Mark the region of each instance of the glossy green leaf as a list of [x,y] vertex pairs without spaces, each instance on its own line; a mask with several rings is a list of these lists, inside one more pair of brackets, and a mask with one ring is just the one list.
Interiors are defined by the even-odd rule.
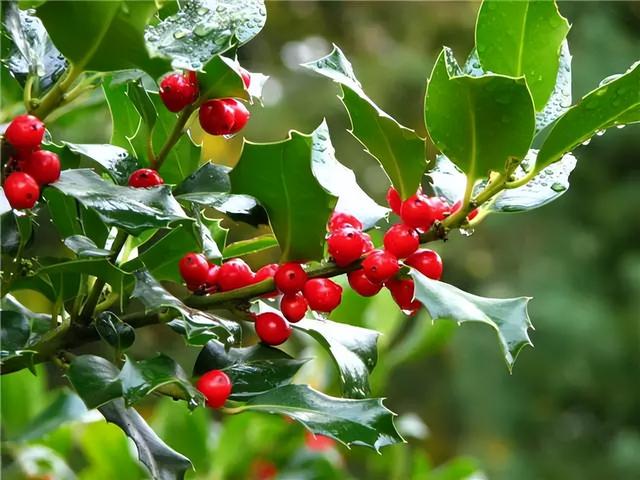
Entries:
[[0,234],[2,250],[3,253],[15,253],[25,248],[31,239],[33,234],[33,216],[17,210],[10,210],[0,216]]
[[362,143],[366,152],[378,160],[394,186],[403,198],[413,195],[418,188],[421,177],[426,167],[425,150],[425,143],[414,131],[401,125],[376,105],[365,93],[355,75],[351,64],[341,50],[334,45],[333,51],[326,56],[302,66],[329,78],[342,86],[342,100],[350,116],[352,128],[351,133]]
[[[282,253],[282,260],[308,260],[322,258],[327,221],[336,204],[336,198],[325,190],[314,175],[312,168],[312,151],[313,136],[292,131],[289,138],[283,141],[269,144],[245,143],[241,157],[235,168],[230,173],[233,193],[246,194],[257,199],[267,212],[272,229],[279,243]],[[256,171],[261,173],[261,182],[256,182]]]
[[259,252],[277,247],[278,243],[275,237],[271,234],[264,234],[245,240],[237,241],[226,246],[223,251],[223,258],[232,258],[239,257]]
[[128,357],[119,376],[122,385],[124,398],[128,406],[140,400],[159,388],[163,387],[168,392],[175,392],[175,398],[186,399],[191,409],[203,403],[203,397],[190,382],[182,368],[171,358],[163,354],[159,354],[155,357],[137,362]]
[[158,113],[148,93],[145,89],[140,80],[134,80],[127,83],[127,95],[140,116],[143,124],[146,130],[146,134],[148,137],[152,133],[158,117]]
[[81,169],[63,171],[59,180],[51,185],[65,194],[76,199],[86,207],[94,209],[106,224],[116,226],[134,235],[141,234],[145,229],[165,227],[175,222],[189,220],[185,213],[170,193],[170,187],[165,185],[159,187],[138,189],[118,186],[104,180],[90,170]]
[[[569,187],[569,177],[578,162],[572,154],[566,154],[561,160],[550,165],[521,187],[500,192],[488,206],[489,210],[497,212],[518,212],[531,210],[547,204],[556,199],[567,191]],[[524,176],[525,172],[522,167],[535,168],[535,160],[538,150],[531,150],[516,172],[516,178]]]
[[383,406],[381,399],[367,399],[359,400],[335,398],[319,392],[305,385],[286,385],[271,390],[250,400],[243,406],[237,408],[242,411],[261,411],[283,415],[298,421],[314,433],[331,437],[346,445],[360,445],[369,447],[378,451],[385,446],[403,442],[393,423],[393,413]]
[[200,96],[205,99],[234,97],[248,100],[250,98],[241,76],[240,66],[238,62],[223,56],[216,55],[207,62],[202,69],[203,71],[198,73],[198,82],[200,90]]
[[147,28],[145,38],[150,51],[155,55],[171,58],[174,69],[199,69],[214,56],[247,42],[260,32],[266,20],[266,11],[263,0],[223,0],[216,2],[199,0],[181,3],[179,12],[165,19],[158,24]]
[[560,15],[555,1],[530,1],[484,0],[479,12],[476,27],[476,46],[482,66],[485,70],[514,77],[525,77],[533,98],[537,112],[541,111],[547,102],[555,86],[558,72],[560,47],[570,28],[567,20]]
[[126,149],[114,145],[106,144],[75,144],[66,142],[62,142],[73,158],[73,163],[65,162],[66,155],[63,153],[61,159],[63,164],[63,168],[78,168],[82,166],[86,166],[84,160],[89,162],[88,166],[97,166],[101,170],[105,170],[116,183],[126,185],[129,177],[132,172],[140,167],[136,159],[128,153]]
[[107,257],[111,254],[110,250],[98,247],[90,238],[82,235],[74,235],[64,239],[64,245],[80,257]]
[[157,312],[167,308],[176,311],[180,316],[180,320],[172,320],[172,324],[183,330],[187,339],[207,335],[210,339],[215,338],[226,344],[231,344],[239,342],[241,335],[240,324],[227,320],[208,312],[204,312],[188,307],[178,299],[163,288],[160,283],[147,272],[142,270],[135,272],[136,282],[132,297],[138,299],[145,307],[148,312]]
[[567,40],[564,40],[560,48],[559,65],[554,88],[549,99],[544,107],[542,111],[536,113],[536,131],[539,132],[565,113],[571,107],[572,101],[572,93],[571,89],[572,77],[572,70],[571,65],[572,57],[570,53]]
[[105,342],[118,351],[123,351],[132,346],[135,340],[135,330],[128,324],[121,321],[113,312],[102,312],[95,318],[95,327],[99,335]]
[[100,71],[109,71],[133,68],[140,68],[157,77],[170,68],[167,61],[150,57],[144,42],[144,29],[157,8],[153,0],[117,0],[106,2],[98,2],[87,0],[62,0],[54,2],[47,2],[37,8],[37,14],[44,24],[56,47],[79,69]]
[[79,218],[79,209],[76,199],[65,195],[61,192],[53,188],[46,188],[43,193],[43,197],[47,204],[48,210],[52,220],[61,238],[66,238],[75,235],[79,235],[84,233]]
[[559,160],[568,152],[587,141],[598,132],[616,125],[640,122],[640,62],[637,62],[624,74],[601,86],[588,94],[566,112],[553,126],[542,146],[537,158],[536,171],[541,171],[547,166]]
[[25,442],[39,439],[66,423],[78,420],[88,411],[83,401],[76,395],[66,390],[62,390],[58,395],[53,402],[30,421],[17,438],[18,442]]
[[88,408],[92,409],[100,406],[122,396],[122,385],[118,378],[119,372],[117,368],[110,362],[101,357],[93,355],[82,355],[74,358],[70,364],[66,374],[69,381],[75,390],[82,399]]
[[[429,80],[425,102],[425,121],[431,138],[439,149],[473,180],[487,175],[491,171],[503,172],[509,160],[520,160],[524,158],[532,141],[535,125],[533,104],[525,80],[490,74],[478,77],[463,75],[451,51],[445,48],[438,58]],[[494,134],[498,131],[502,132],[499,137]]]
[[3,9],[3,16],[2,21],[7,38],[12,43],[4,63],[13,76],[23,87],[28,76],[33,75],[37,80],[34,86],[37,91],[43,92],[49,89],[64,72],[67,66],[67,62],[52,42],[40,19],[23,10],[19,10],[15,2],[5,2]]
[[35,313],[20,303],[10,294],[3,292],[4,296],[0,301],[0,314],[2,318],[2,323],[0,331],[1,336],[0,347],[0,359],[3,361],[13,356],[29,355],[33,352],[28,348],[38,343],[41,338],[51,327],[51,316],[45,314]]
[[178,196],[189,193],[200,192],[231,192],[231,183],[229,177],[230,168],[222,165],[217,165],[211,162],[206,162],[188,176],[178,185],[174,189],[174,195]]
[[527,307],[530,297],[523,297],[504,299],[485,298],[470,294],[446,283],[433,280],[412,269],[411,274],[415,282],[415,298],[423,304],[434,321],[442,319],[451,320],[459,324],[466,322],[479,322],[489,325],[496,331],[502,352],[510,371],[520,351],[527,345],[532,345],[528,335],[528,329],[532,327],[527,311]]
[[224,345],[215,341],[210,341],[201,351],[194,366],[194,375],[201,375],[213,369],[223,370],[230,378],[233,386],[230,398],[236,400],[244,400],[267,391],[290,383],[293,377],[309,359],[295,359],[281,350],[261,344],[254,345],[249,347],[225,349]]
[[186,471],[193,468],[189,459],[166,445],[149,426],[135,409],[126,407],[122,399],[117,399],[100,407],[99,411],[107,421],[120,427],[128,437],[132,439],[138,452],[139,460],[147,467],[153,479],[162,480],[170,480],[183,479]]
[[198,241],[199,249],[209,260],[213,260],[222,258],[222,252],[218,242],[222,240],[221,246],[224,246],[224,241],[226,238],[226,232],[221,225],[221,219],[209,219],[197,206],[193,205],[191,211],[195,220],[194,229],[194,233]]

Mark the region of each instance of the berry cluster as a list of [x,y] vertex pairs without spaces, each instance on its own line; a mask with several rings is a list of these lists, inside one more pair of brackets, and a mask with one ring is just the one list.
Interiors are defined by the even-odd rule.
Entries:
[[[210,99],[203,102],[199,109],[199,121],[203,130],[212,135],[232,135],[240,131],[246,124],[250,117],[250,113],[241,101],[234,98],[224,98],[220,99]],[[189,71],[185,73],[171,73],[160,82],[160,96],[167,108],[173,112],[178,112],[196,101],[200,95],[196,71]],[[246,88],[250,86],[251,78],[249,72],[241,68],[241,76]]]
[[34,206],[40,195],[40,188],[56,181],[60,176],[61,167],[58,155],[52,151],[40,150],[45,131],[45,124],[33,115],[21,115],[14,118],[7,128],[4,134],[5,139],[12,149],[12,153],[7,164],[7,172],[10,172],[3,185],[5,194],[12,208],[19,209],[29,209]]

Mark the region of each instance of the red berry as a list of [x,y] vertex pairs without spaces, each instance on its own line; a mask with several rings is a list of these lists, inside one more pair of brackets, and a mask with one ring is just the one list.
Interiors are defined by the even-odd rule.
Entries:
[[478,214],[479,213],[477,208],[475,209],[473,209],[467,216],[467,218],[469,221],[474,219]]
[[328,252],[334,259],[338,266],[344,267],[352,263],[360,257],[364,248],[365,243],[361,232],[351,227],[346,227],[332,231],[327,238]]
[[341,302],[342,287],[330,280],[325,278],[315,278],[307,281],[304,287],[303,292],[310,308],[315,311],[328,313],[335,309]]
[[179,73],[173,73],[167,76],[161,81],[160,86],[159,94],[167,109],[173,112],[179,112],[194,101],[198,95],[198,89],[197,80],[194,72],[186,75]]
[[401,217],[405,225],[417,229],[428,230],[435,220],[431,207],[429,204],[429,198],[422,194],[418,193],[410,197],[402,203],[401,210]]
[[241,259],[234,257],[221,265],[218,275],[218,285],[222,291],[228,291],[243,287],[254,283],[254,279],[255,275],[247,264]]
[[179,270],[182,277],[189,286],[200,286],[206,282],[209,274],[210,267],[205,255],[191,252],[183,256],[179,263]]
[[398,215],[400,215],[401,211],[402,201],[400,196],[396,189],[392,185],[388,190],[386,195],[386,199],[388,204],[392,211]]
[[242,67],[239,67],[241,77],[242,77],[243,82],[244,86],[248,89],[250,87],[251,79],[251,73]]
[[225,99],[215,99],[207,101],[200,107],[199,116],[200,124],[204,131],[212,135],[228,135],[236,133],[242,129],[246,124],[250,116],[249,112],[243,104],[237,100],[232,98]]
[[135,171],[130,175],[128,182],[128,186],[137,188],[152,187],[160,185],[164,183],[164,181],[161,177],[158,172],[152,169],[147,168],[143,168]]
[[307,275],[306,273],[299,263],[292,262],[281,265],[275,273],[274,279],[277,289],[283,293],[288,294],[295,293],[301,291],[307,280]]
[[247,123],[250,117],[250,113],[243,103],[238,100],[234,98],[223,99],[227,104],[231,106],[234,114],[234,121],[232,129],[229,133],[234,134],[240,131]]
[[328,229],[330,232],[346,227],[351,227],[358,230],[362,230],[363,226],[361,222],[354,216],[346,213],[338,212],[333,212],[330,219],[328,223]]
[[31,154],[25,162],[23,162],[22,168],[24,172],[29,174],[40,185],[46,185],[55,182],[60,176],[61,167],[58,155],[53,152],[42,150],[37,150]]
[[209,407],[214,408],[219,408],[223,406],[231,393],[232,387],[231,381],[227,374],[219,370],[211,370],[200,377],[196,385],[197,389],[203,394]]
[[4,192],[11,207],[17,209],[29,209],[33,207],[39,198],[40,192],[38,184],[29,174],[21,172],[14,172],[7,177],[4,184]]
[[280,309],[282,313],[289,322],[296,322],[302,319],[305,315],[308,308],[308,304],[302,293],[297,293],[293,294],[285,294],[280,301]]
[[273,264],[268,264],[258,269],[255,275],[254,279],[255,283],[263,281],[267,279],[272,279],[279,267],[279,264],[271,263]]
[[416,230],[403,224],[395,224],[384,234],[384,248],[398,258],[404,258],[410,255],[418,249],[420,244],[419,236]]
[[250,471],[250,475],[249,480],[275,480],[277,476],[278,472],[276,465],[269,461],[260,459],[255,459],[251,465]]
[[362,264],[363,269],[366,276],[372,283],[381,283],[385,282],[395,275],[399,269],[398,259],[391,253],[378,249],[370,253],[364,260]]
[[255,321],[255,329],[258,336],[262,342],[268,345],[279,345],[283,343],[288,339],[292,332],[292,329],[288,322],[281,316],[275,313],[269,312],[257,315]]
[[366,276],[363,269],[358,269],[360,270],[353,271],[348,274],[348,280],[350,287],[360,295],[366,297],[370,297],[376,295],[380,291],[382,287],[382,283],[374,283],[369,280]]
[[314,434],[309,431],[305,431],[305,445],[309,450],[321,452],[326,451],[334,447],[336,441],[329,437],[319,434]]
[[389,290],[395,302],[397,303],[401,310],[410,315],[415,314],[422,304],[419,301],[414,299],[415,286],[413,280],[409,279],[393,279],[386,283],[386,286]]
[[213,293],[217,290],[218,286],[218,279],[220,271],[220,266],[213,264],[209,264],[209,268],[207,277],[203,285],[204,290],[208,293]]
[[430,208],[432,212],[432,218],[435,220],[442,220],[448,216],[452,212],[452,208],[446,200],[442,198],[438,197],[427,197],[427,203]]
[[39,147],[42,141],[45,131],[45,124],[35,116],[26,114],[17,116],[14,118],[7,128],[4,135],[7,141],[16,149],[35,149]]
[[363,239],[363,247],[362,254],[365,254],[375,249],[375,247],[371,238],[369,234],[362,232],[361,235]]
[[441,258],[435,251],[427,249],[423,249],[417,251],[406,259],[404,263],[414,268],[424,275],[435,280],[440,280],[443,270],[443,266]]

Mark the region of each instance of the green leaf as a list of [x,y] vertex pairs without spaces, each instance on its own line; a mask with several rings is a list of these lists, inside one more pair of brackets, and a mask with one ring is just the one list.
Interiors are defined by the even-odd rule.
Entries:
[[195,219],[194,229],[196,237],[199,241],[199,249],[209,260],[218,259],[223,257],[219,244],[224,246],[226,238],[227,230],[221,226],[222,219],[211,219],[205,216],[204,212],[201,212],[198,207],[192,205],[192,212]]
[[186,399],[191,410],[203,402],[203,397],[190,382],[182,368],[172,359],[165,355],[160,354],[155,357],[140,361],[134,361],[128,357],[123,367],[119,377],[122,383],[123,393],[127,407],[145,397],[162,386],[168,392],[175,391],[175,398]]
[[2,327],[0,331],[0,336],[2,347],[0,351],[0,358],[4,359],[6,357],[13,355],[20,350],[24,349],[28,342],[31,333],[30,324],[28,318],[15,311],[2,311]]
[[541,111],[546,104],[555,86],[558,72],[560,47],[570,28],[567,20],[560,15],[555,1],[520,1],[484,0],[479,12],[476,27],[476,47],[484,70],[513,77],[525,77],[537,111]]
[[3,291],[4,296],[0,302],[0,315],[2,319],[0,333],[0,361],[4,361],[16,356],[30,355],[34,353],[29,347],[36,345],[42,337],[51,327],[51,316],[34,312],[27,308],[19,302],[11,295]]
[[281,350],[261,344],[254,345],[249,347],[225,349],[224,345],[216,341],[212,341],[207,343],[200,353],[194,366],[194,375],[201,375],[213,369],[224,370],[230,378],[233,386],[230,398],[236,400],[244,400],[278,387],[289,384],[296,373],[309,359],[295,359]]
[[135,340],[135,330],[128,324],[121,321],[113,312],[101,312],[96,318],[95,323],[95,327],[99,335],[105,342],[118,351],[122,351],[127,349],[132,346]]
[[3,61],[14,78],[23,86],[28,76],[32,75],[37,79],[34,86],[36,92],[43,92],[49,89],[64,72],[67,66],[67,62],[52,42],[40,19],[25,11],[19,10],[15,2],[5,2],[3,9],[3,16],[2,23],[7,37],[11,43],[10,49],[7,56]]
[[527,307],[530,297],[523,297],[504,299],[485,298],[470,294],[446,283],[433,280],[412,269],[411,274],[415,282],[415,298],[423,304],[434,321],[442,319],[451,320],[459,324],[466,322],[479,322],[489,325],[496,331],[503,354],[510,371],[520,351],[527,345],[532,345],[527,331],[532,326],[528,315]]
[[76,395],[66,390],[62,390],[52,403],[31,420],[27,426],[23,429],[17,439],[20,443],[40,439],[45,435],[56,430],[57,428],[66,423],[77,420],[88,411],[83,401]]
[[59,180],[51,185],[58,190],[67,195],[76,199],[86,207],[94,209],[106,224],[118,227],[133,235],[137,235],[150,228],[166,227],[175,222],[189,220],[187,216],[171,194],[169,186],[165,185],[152,188],[138,189],[118,186],[104,180],[90,170],[81,169],[63,171]]
[[536,171],[540,171],[549,165],[561,159],[564,154],[587,141],[597,133],[612,126],[640,122],[640,62],[636,62],[626,73],[599,87],[582,98],[580,102],[572,107],[555,123],[541,148],[537,158]]
[[560,52],[558,72],[553,91],[543,110],[536,113],[536,132],[539,132],[565,113],[571,107],[572,101],[571,83],[572,81],[571,55],[569,51],[568,43],[565,39],[560,48]]
[[[127,150],[118,146],[107,144],[76,144],[65,142],[61,142],[72,155],[68,155],[63,152],[61,158],[64,169],[85,166],[81,159],[88,160],[91,167],[98,167],[106,172],[116,183],[126,185],[129,177],[131,173],[140,167],[135,158],[129,154]],[[72,163],[66,159],[71,156]]]
[[127,83],[127,95],[140,116],[146,129],[146,134],[148,137],[152,133],[158,117],[158,113],[148,93],[145,89],[140,80],[138,79]]
[[149,49],[154,55],[171,58],[174,69],[200,69],[212,57],[247,42],[260,32],[266,22],[266,11],[263,0],[221,0],[215,3],[203,0],[194,0],[181,3],[179,12],[165,19],[158,24],[147,28],[145,38]]
[[350,116],[352,128],[351,133],[362,143],[366,152],[379,161],[385,172],[403,199],[415,194],[426,166],[425,151],[425,143],[414,131],[401,125],[376,105],[364,92],[360,83],[356,78],[351,64],[341,50],[334,45],[333,52],[315,61],[301,65],[318,73],[340,84],[342,88],[342,100]]
[[274,248],[278,246],[278,243],[275,237],[271,234],[265,234],[263,235],[257,236],[250,239],[238,241],[230,244],[225,247],[223,251],[223,258],[233,258],[247,255]]
[[[43,191],[43,196],[46,202],[52,220],[58,232],[62,238],[83,234],[82,226],[79,220],[79,211],[77,203],[75,199],[65,195],[61,192],[53,188],[48,188]],[[67,175],[64,171],[61,175]]]
[[[550,165],[521,187],[505,190],[499,193],[489,205],[489,210],[496,212],[518,212],[531,210],[540,207],[549,203],[565,193],[569,187],[569,177],[578,162],[572,154],[567,154],[559,161]],[[525,175],[524,166],[528,169],[535,167],[535,160],[538,150],[530,150],[529,154],[516,171],[516,179]]]
[[[324,250],[324,239],[326,232],[326,223],[335,206],[336,198],[325,190],[314,175],[312,169],[312,135],[306,135],[292,131],[288,139],[280,142],[265,144],[245,143],[240,160],[230,174],[233,193],[250,195],[258,200],[267,212],[271,226],[282,251],[282,260],[309,260],[322,258]],[[256,182],[256,171],[261,173],[261,181]]]
[[101,357],[90,355],[82,355],[74,358],[70,364],[66,374],[68,379],[75,390],[89,409],[95,408],[100,406],[122,396],[122,385],[118,378],[119,372],[117,368],[110,362]]
[[349,398],[364,398],[370,394],[369,375],[377,363],[377,341],[380,334],[376,331],[341,323],[333,322],[328,320],[305,318],[291,325],[293,328],[305,332],[311,336],[330,354],[340,373],[343,395]]
[[216,55],[204,65],[203,72],[198,72],[198,81],[200,92],[200,97],[205,99],[234,97],[248,100],[250,97],[242,80],[240,66],[238,62],[223,56]]
[[427,173],[429,179],[429,183],[433,191],[436,196],[443,197],[451,204],[463,198],[466,184],[466,176],[453,162],[443,155],[436,155],[436,159]]
[[[425,121],[431,138],[439,149],[472,179],[488,176],[490,171],[503,172],[509,160],[520,160],[524,158],[532,141],[535,125],[533,104],[524,80],[494,74],[475,77],[463,75],[450,49],[444,48],[437,60],[428,83],[425,101]],[[496,136],[498,130],[502,135]]]
[[0,215],[0,234],[2,250],[3,253],[15,253],[25,248],[33,236],[33,221],[34,217],[30,214],[15,210],[11,210]]
[[142,270],[135,272],[136,282],[132,297],[138,299],[145,307],[148,312],[157,312],[167,308],[178,312],[182,319],[170,321],[170,326],[183,330],[187,340],[205,335],[210,339],[216,338],[226,344],[232,344],[240,341],[241,335],[240,324],[224,319],[214,314],[197,310],[186,306],[178,299],[165,290],[148,272]]
[[331,437],[348,446],[353,445],[367,446],[378,451],[385,446],[403,442],[393,423],[393,413],[383,406],[381,399],[367,399],[359,400],[330,397],[305,385],[287,385],[271,390],[250,400],[243,406],[236,408],[241,411],[262,411],[286,416],[298,421],[314,433]]
[[65,246],[74,252],[78,257],[107,257],[111,254],[110,250],[98,247],[90,238],[82,235],[74,235],[64,239]]
[[79,69],[105,72],[133,68],[140,68],[157,77],[169,69],[168,61],[150,58],[144,42],[144,28],[157,10],[155,0],[117,0],[106,2],[98,2],[87,0],[64,0],[53,2],[47,2],[37,8],[37,14],[44,24],[56,47]]
[[148,425],[135,409],[126,407],[122,399],[117,399],[100,407],[99,410],[107,421],[120,427],[128,437],[132,439],[137,448],[139,460],[148,468],[152,478],[159,480],[170,480],[183,479],[186,471],[193,468],[189,459],[166,445]]

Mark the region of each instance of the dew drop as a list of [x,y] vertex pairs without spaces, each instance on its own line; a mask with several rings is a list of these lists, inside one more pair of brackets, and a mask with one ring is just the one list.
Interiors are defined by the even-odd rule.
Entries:
[[566,186],[558,182],[551,184],[551,189],[554,191],[559,193],[564,191],[566,190]]
[[174,32],[173,36],[175,39],[179,39],[183,38],[189,33],[183,30],[181,30],[179,31]]

